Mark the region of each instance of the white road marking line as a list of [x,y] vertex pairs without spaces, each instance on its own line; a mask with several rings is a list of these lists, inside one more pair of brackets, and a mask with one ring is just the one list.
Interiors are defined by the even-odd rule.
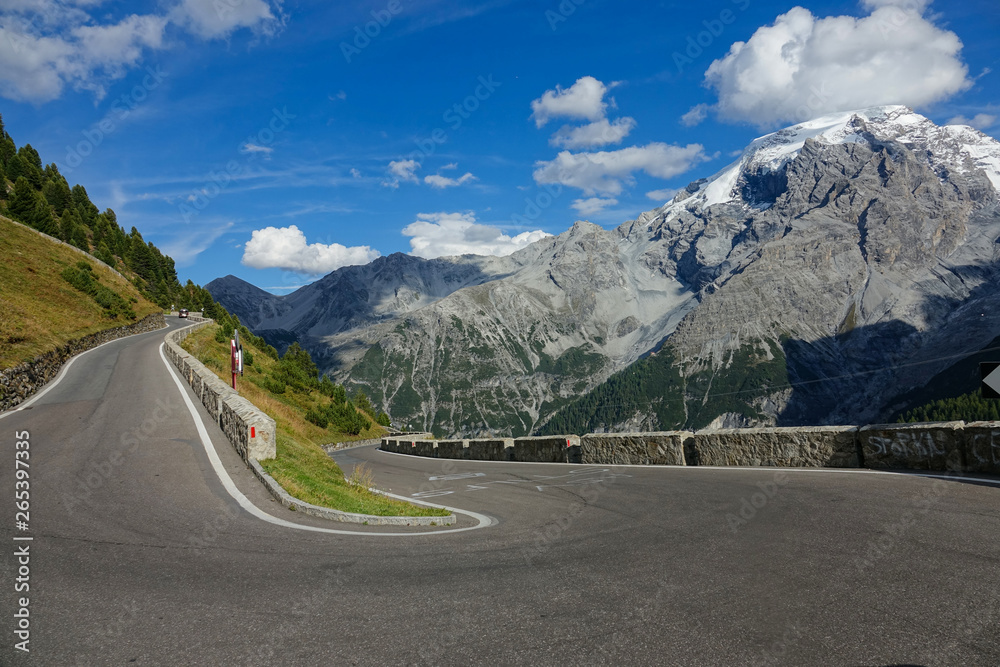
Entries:
[[448,481],[480,477],[484,477],[486,473],[460,473],[458,474],[440,476],[433,476],[428,478],[429,481]]
[[[1000,479],[965,477],[959,474],[949,475],[941,473],[924,473],[917,471],[877,470],[857,468],[803,468],[721,466],[698,466],[619,464],[609,464],[616,468],[629,468],[680,472],[711,471],[748,472],[765,472],[770,473],[779,472],[810,474],[848,474],[902,476],[913,476],[965,482],[979,482],[1000,487]],[[520,462],[475,460],[476,465],[505,464],[513,464],[517,466],[571,466],[575,468],[607,468],[607,464]],[[417,458],[411,455],[389,452],[376,448],[377,452],[384,455],[406,457],[410,459]]]
[[437,507],[468,516],[478,521],[478,525],[470,527],[451,529],[444,529],[433,532],[409,533],[374,533],[323,528],[298,524],[269,515],[257,507],[238,489],[225,469],[213,445],[202,420],[172,365],[166,358],[163,350],[165,343],[160,343],[159,352],[161,358],[183,399],[191,415],[207,455],[222,485],[234,500],[247,512],[259,519],[282,527],[310,532],[375,537],[423,537],[436,535],[451,534],[483,528],[498,524],[497,520],[482,514],[450,507],[417,501],[390,493],[384,494],[391,497],[432,507]]
[[[0,419],[5,418],[16,412],[21,411],[29,407],[35,402],[40,399],[52,389],[56,387],[64,378],[69,369],[77,359],[85,355],[106,345],[120,341],[131,336],[125,336],[125,337],[113,339],[102,344],[79,353],[68,360],[54,380],[53,380],[40,391],[25,401],[12,408],[8,411],[0,414]],[[162,331],[163,328],[144,333],[152,333],[156,331]],[[132,334],[135,335],[144,335],[142,334]]]

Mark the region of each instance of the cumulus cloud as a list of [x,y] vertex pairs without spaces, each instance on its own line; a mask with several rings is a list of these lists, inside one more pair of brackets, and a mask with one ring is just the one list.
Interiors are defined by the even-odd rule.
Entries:
[[961,115],[955,116],[946,123],[950,125],[966,125],[979,130],[984,130],[992,127],[996,124],[998,116],[985,113],[978,113],[971,119]]
[[541,98],[534,100],[531,104],[533,117],[538,128],[542,127],[554,118],[561,117],[597,121],[604,118],[607,106],[603,98],[610,88],[592,76],[581,77],[573,86],[565,90],[558,86],[553,90],[546,91]]
[[160,17],[132,15],[115,24],[66,26],[52,34],[40,34],[29,22],[7,14],[0,14],[0,94],[15,101],[46,102],[58,98],[66,85],[82,90],[93,90],[100,99],[105,94],[104,81],[122,77],[129,68],[137,64],[145,49],[156,49],[162,47],[166,20]]
[[681,124],[688,127],[692,127],[697,125],[704,121],[707,116],[710,109],[710,105],[704,104],[698,104],[691,108],[689,111],[682,115],[680,120]]
[[283,19],[275,14],[269,2],[261,0],[183,0],[174,9],[171,16],[175,22],[188,28],[193,33],[205,39],[224,37],[241,28],[248,28],[258,33],[272,35],[283,25]]
[[304,233],[295,225],[282,228],[269,227],[253,231],[251,239],[245,244],[242,265],[259,269],[277,268],[305,275],[323,275],[345,266],[366,264],[380,256],[379,252],[367,246],[347,247],[337,243],[327,244],[318,243],[308,244]]
[[[13,100],[41,103],[59,98],[67,86],[75,90],[91,91],[100,99],[105,95],[107,82],[123,77],[127,71],[139,65],[145,53],[166,48],[166,31],[171,23],[181,26],[201,38],[221,37],[243,27],[265,33],[277,20],[265,0],[226,0],[220,3],[185,0],[168,12],[142,15],[132,14],[114,23],[94,11],[102,2],[98,0],[7,0],[0,4],[0,95]],[[262,13],[260,4],[268,11]]]
[[505,256],[550,235],[540,230],[525,232],[512,237],[497,228],[477,223],[473,212],[457,213],[418,213],[417,220],[403,229],[402,233],[410,238],[411,254],[427,259],[445,256],[453,256],[467,254]]
[[413,159],[405,160],[391,161],[388,166],[390,177],[382,182],[382,185],[394,189],[398,188],[400,181],[418,183],[419,181],[415,174],[416,170],[420,168],[420,164]]
[[614,198],[607,198],[591,197],[593,198],[575,200],[571,206],[584,216],[591,216],[596,215],[602,212],[607,208],[619,204],[618,200]]
[[441,189],[458,186],[468,182],[477,180],[475,176],[471,173],[467,172],[462,176],[456,179],[443,176],[439,174],[429,175],[424,178],[424,182],[436,188]]
[[863,5],[872,12],[867,17],[836,16],[818,19],[806,8],[795,7],[778,17],[772,25],[759,28],[747,42],[734,42],[726,56],[713,62],[705,73],[705,83],[718,93],[717,115],[723,120],[752,123],[764,128],[782,122],[795,122],[832,112],[885,104],[901,104],[917,107],[943,100],[969,87],[968,68],[960,59],[962,44],[956,33],[940,28],[922,15],[928,1],[865,0]]
[[581,189],[588,195],[619,195],[623,189],[623,182],[632,182],[632,173],[641,171],[658,178],[668,179],[685,172],[695,165],[708,159],[701,144],[683,146],[652,143],[645,146],[635,146],[617,150],[574,154],[567,151],[560,152],[555,160],[538,162],[533,176],[538,184],[560,184]]
[[605,118],[580,127],[563,126],[550,140],[551,145],[569,149],[590,148],[619,143],[630,134],[636,125],[636,121],[630,117],[623,117],[610,122]]

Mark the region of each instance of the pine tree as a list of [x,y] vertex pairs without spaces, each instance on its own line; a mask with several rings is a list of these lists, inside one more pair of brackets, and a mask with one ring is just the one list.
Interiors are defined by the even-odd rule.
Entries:
[[56,173],[56,177],[47,180],[42,189],[43,194],[50,205],[57,211],[62,211],[71,205],[72,201],[71,197],[71,193],[67,182],[60,174]]
[[37,152],[28,143],[18,151],[18,156],[21,160],[24,175],[36,190],[40,190],[44,184],[44,180],[40,158]]
[[23,158],[15,152],[6,163],[5,167],[8,178],[13,182],[16,183],[19,178],[27,176],[28,169]]
[[[3,135],[3,137],[0,141],[0,160],[5,168],[9,165],[10,162],[17,152],[16,146],[9,136]],[[11,179],[12,181],[17,179]]]
[[34,191],[26,177],[22,176],[18,176],[9,200],[7,208],[11,217],[19,221],[29,224],[35,209],[36,200]]

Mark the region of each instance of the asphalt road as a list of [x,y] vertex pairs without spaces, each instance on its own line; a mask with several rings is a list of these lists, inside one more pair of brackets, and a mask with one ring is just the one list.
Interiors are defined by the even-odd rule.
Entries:
[[[159,352],[163,331],[113,342],[77,358],[60,382],[29,407],[0,419],[0,540],[6,545],[0,563],[0,665],[656,664],[661,665],[999,665],[1000,649],[1000,486],[963,480],[839,471],[613,467],[440,461],[359,448],[336,454],[346,473],[359,461],[371,462],[377,484],[395,493],[489,515],[494,525],[466,531],[361,529],[296,515],[270,500],[199,406],[222,464],[240,491],[256,506],[276,517],[314,527],[370,531],[366,534],[309,532],[267,522],[240,508],[212,466],[194,422]],[[17,530],[14,504],[16,443],[29,432],[30,529]],[[30,597],[30,653],[15,650],[19,597]],[[29,545],[29,593],[15,593],[21,565],[15,552]],[[479,525],[463,516],[459,528]]]

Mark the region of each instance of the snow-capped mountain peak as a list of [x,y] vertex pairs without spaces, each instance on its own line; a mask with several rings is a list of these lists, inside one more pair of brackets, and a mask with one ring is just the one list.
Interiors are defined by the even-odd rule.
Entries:
[[738,187],[743,174],[755,172],[776,172],[798,155],[807,141],[812,140],[827,144],[868,143],[870,136],[883,141],[897,141],[924,155],[936,172],[951,171],[966,173],[974,169],[982,170],[996,190],[1000,191],[1000,142],[968,126],[958,125],[939,126],[905,106],[892,105],[830,114],[759,137],[746,147],[740,158],[709,178],[694,184],[677,195],[662,211],[667,220],[685,210],[699,210],[718,204],[743,203]]

